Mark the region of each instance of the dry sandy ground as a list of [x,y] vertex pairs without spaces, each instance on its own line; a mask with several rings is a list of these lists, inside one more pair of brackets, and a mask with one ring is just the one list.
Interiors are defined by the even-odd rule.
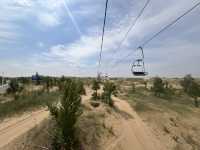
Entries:
[[[130,106],[126,101],[121,100],[117,98],[113,98],[117,109],[123,117],[119,117],[117,121],[113,122],[112,121],[108,122],[114,126],[112,127],[117,129],[114,131],[117,131],[116,135],[120,135],[121,136],[117,136],[114,140],[111,140],[105,144],[102,150],[157,150],[165,150],[165,147],[163,147],[152,133],[136,113]],[[34,127],[42,121],[49,116],[49,115],[48,111],[42,110],[35,112],[23,116],[18,118],[14,118],[0,124],[0,149],[7,144],[13,140],[26,132]],[[86,88],[87,94],[87,96],[83,96],[83,103],[87,105],[91,96],[92,92],[89,88]]]
[[121,111],[121,114],[127,116],[125,117],[120,117],[118,121],[119,124],[118,125],[116,124],[113,126],[117,126],[119,134],[118,132],[119,137],[112,142],[107,145],[110,145],[106,148],[104,149],[109,150],[157,150],[165,150],[166,148],[159,143],[159,142],[149,129],[140,118],[136,113],[130,106],[126,101],[121,100],[117,98],[113,98],[115,103],[116,108],[120,110],[118,111]]
[[40,110],[38,111],[27,114],[24,114],[23,116],[16,118],[17,117],[8,119],[10,120],[4,121],[4,122],[0,124],[0,149],[4,149],[2,147],[6,145],[16,138],[25,133],[36,126],[36,125],[41,123],[44,119],[48,117],[49,115],[48,111],[42,110]]
[[[43,110],[39,110],[34,112],[26,113],[23,115],[19,117],[17,117],[9,118],[0,123],[0,150],[5,146],[15,139],[15,138],[19,137],[31,129],[35,127],[39,124],[45,119],[49,116],[49,112],[44,109]],[[91,97],[92,91],[87,88],[86,87],[87,95],[82,97],[83,101],[83,103],[87,103],[88,102],[90,97]]]

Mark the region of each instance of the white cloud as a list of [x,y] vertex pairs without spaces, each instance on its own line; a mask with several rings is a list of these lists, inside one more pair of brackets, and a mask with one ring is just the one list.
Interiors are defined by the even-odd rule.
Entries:
[[[101,37],[100,37],[96,35],[92,34],[90,35],[85,35],[83,36],[78,40],[73,43],[64,45],[56,45],[52,47],[46,52],[44,53],[47,57],[60,59],[63,60],[67,60],[77,64],[79,64],[85,60],[86,60],[93,56],[98,54],[100,50],[100,47]],[[121,39],[121,37],[122,35],[118,33],[114,30],[106,33],[104,46],[103,53],[105,53],[112,50],[116,47],[116,43],[118,43]]]
[[14,4],[17,6],[22,7],[28,7],[32,6],[32,0],[14,0]]
[[[87,73],[94,74],[94,70],[97,65],[98,56],[100,49],[104,4],[101,0],[97,1],[86,0],[84,1],[79,0],[69,1],[68,4],[72,5],[72,12],[67,12],[63,11],[63,4],[62,0],[58,1],[54,0],[35,1],[31,0],[21,0],[20,5],[26,8],[27,14],[22,17],[32,16],[36,17],[43,28],[48,28],[57,27],[63,23],[63,19],[67,13],[75,13],[75,18],[82,19],[86,16],[88,16],[88,22],[82,22],[81,27],[86,23],[88,27],[83,28],[88,32],[74,39],[69,43],[62,43],[55,44],[48,49],[39,52],[32,57],[31,57],[28,68],[30,66],[44,72],[50,72],[53,67],[58,74],[67,73],[72,74],[80,72],[80,68]],[[121,13],[122,9],[114,6],[121,5],[120,1],[114,3],[109,9],[108,18],[108,22],[106,27],[104,48],[103,51],[103,62],[102,69],[107,71],[116,75],[130,75],[130,66],[132,55],[124,62],[117,65],[116,69],[110,67],[115,60],[124,56],[129,52],[137,47],[146,39],[161,29],[165,25],[181,14],[196,2],[195,1],[179,0],[175,1],[170,0],[166,3],[159,1],[152,1],[142,16],[117,54],[112,53],[120,42],[129,26],[136,16],[145,1],[142,1],[133,8],[129,8],[125,11],[129,13]],[[145,48],[145,54],[149,70],[153,74],[166,74],[170,75],[175,74],[184,74],[188,71],[191,73],[200,74],[200,72],[197,70],[199,62],[198,58],[200,54],[198,50],[199,46],[186,37],[178,37],[178,33],[166,32],[162,38],[164,37],[165,43],[159,37]],[[182,22],[176,26],[180,25],[183,29],[185,33],[196,34],[196,31],[200,31],[198,26],[193,27],[187,17],[182,20],[184,24]],[[77,30],[80,30],[75,20],[74,23],[72,14],[69,14]],[[12,37],[16,34],[12,35],[6,31],[3,36]],[[5,27],[7,31],[14,27],[6,28],[6,25],[1,24],[0,29]],[[39,48],[45,48],[48,46],[38,43]],[[189,61],[192,63],[191,68],[189,63]],[[190,69],[186,70],[186,65]],[[186,28],[187,26],[191,26],[191,28]],[[23,62],[21,66],[23,69]],[[85,5],[89,3],[91,5]],[[84,68],[90,68],[85,70]]]
[[60,18],[55,15],[56,14],[41,13],[39,14],[38,15],[38,19],[41,25],[45,26],[46,27],[54,27],[60,25],[61,23],[59,19]]
[[46,45],[42,42],[38,42],[37,45],[38,47],[42,48]]
[[[121,31],[126,31],[130,24],[130,20],[128,15],[110,30],[106,30],[105,36],[105,40],[103,52],[103,68],[106,68],[112,65],[112,60],[119,57],[120,58],[130,51],[128,47],[129,45],[134,49],[137,45],[137,43],[131,41],[138,38],[142,40],[145,36],[149,36],[166,23],[175,18],[183,12],[188,4],[188,2],[184,1],[181,6],[175,5],[172,7],[167,7],[167,9],[161,11],[151,16],[145,17],[141,18],[136,26],[130,34],[129,38],[124,44],[118,54],[117,56],[111,52],[116,48],[123,37],[125,33]],[[78,40],[72,43],[63,45],[56,45],[51,48],[46,52],[44,53],[45,57],[53,59],[54,61],[59,60],[64,60],[73,63],[77,65],[83,65],[84,60],[90,59],[95,56],[97,56],[100,50],[101,37],[95,34],[94,30],[98,28],[94,27],[90,29],[90,30],[88,35],[84,35]],[[156,62],[163,66],[165,63]],[[178,11],[178,15],[174,13]],[[127,62],[123,63],[127,66]],[[121,74],[124,71],[120,71]],[[96,65],[98,63],[95,63],[95,67]],[[130,72],[125,72],[128,74]],[[177,46],[177,43],[174,45]],[[135,18],[130,19],[132,20]],[[92,64],[89,65],[92,66]],[[185,46],[186,42],[184,45]],[[159,48],[162,49],[164,48]],[[170,51],[165,51],[168,52]],[[181,60],[182,61],[185,59]]]
[[17,38],[18,39],[22,36],[14,32],[5,31],[1,31],[0,29],[0,42],[3,43],[15,43]]

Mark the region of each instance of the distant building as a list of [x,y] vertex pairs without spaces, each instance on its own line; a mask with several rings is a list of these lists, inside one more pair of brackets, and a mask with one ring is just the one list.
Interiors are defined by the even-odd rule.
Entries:
[[36,85],[39,85],[41,82],[41,77],[36,71],[36,74],[32,76],[32,81],[35,82]]
[[41,78],[38,73],[37,71],[35,75],[32,75],[32,81],[40,81],[41,79]]
[[108,74],[106,74],[102,76],[102,80],[105,81],[111,80],[110,79]]

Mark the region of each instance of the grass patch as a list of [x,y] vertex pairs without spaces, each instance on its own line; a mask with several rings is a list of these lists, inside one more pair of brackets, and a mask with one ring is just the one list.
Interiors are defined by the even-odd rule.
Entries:
[[128,99],[128,100],[131,105],[137,112],[154,111],[160,111],[164,112],[169,111],[174,111],[182,115],[186,115],[191,112],[193,108],[194,108],[193,103],[188,97],[184,96],[185,95],[179,97],[175,96],[168,98],[170,99],[164,98],[160,98],[153,95],[154,94],[147,90],[142,89],[144,90],[139,89],[141,90],[138,90],[134,93],[133,93],[128,92],[124,98]]
[[45,106],[49,103],[51,103],[55,101],[60,97],[60,93],[57,92],[49,93],[34,92],[30,95],[25,95],[21,96],[16,100],[15,100],[0,104],[0,119],[4,119],[5,118],[13,115],[16,114],[22,113],[29,110],[36,108]]
[[153,109],[149,107],[149,106],[142,102],[138,103],[140,102],[136,103],[136,105],[134,107],[137,112],[142,112],[149,111],[153,110]]
[[84,148],[88,150],[99,149],[101,145],[100,146],[99,140],[103,134],[105,129],[104,130],[105,126],[103,122],[104,118],[104,114],[100,114],[92,113],[90,112],[89,114],[81,116],[77,124],[77,136],[79,137],[82,144],[83,146],[84,144]]

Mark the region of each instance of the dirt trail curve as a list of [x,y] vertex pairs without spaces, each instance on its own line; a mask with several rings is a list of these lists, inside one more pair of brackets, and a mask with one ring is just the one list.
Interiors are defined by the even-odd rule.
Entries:
[[107,150],[153,150],[166,150],[166,148],[159,143],[159,142],[156,138],[137,114],[130,106],[127,102],[114,97],[115,106],[121,111],[132,117],[126,118],[121,117],[120,125],[117,126],[121,129],[118,130],[121,131],[121,135],[118,139],[111,143],[110,144],[106,149]]
[[49,112],[44,110],[38,110],[40,111],[31,112],[33,113],[26,114],[18,118],[12,118],[7,121],[2,122],[0,125],[0,149],[9,143],[16,138],[25,133],[36,126],[38,124],[40,124],[43,120],[49,116]]
[[[9,118],[6,120],[2,122],[0,122],[0,150],[2,150],[4,146],[5,146],[11,142],[11,141],[27,132],[28,131],[33,128],[37,126],[36,125],[41,123],[44,119],[48,118],[49,114],[49,113],[44,107],[44,109],[29,113],[25,113],[25,114],[19,117],[15,117]],[[82,96],[83,103],[88,102],[91,96],[92,92],[93,91],[88,88],[86,88],[87,94],[86,96]]]

